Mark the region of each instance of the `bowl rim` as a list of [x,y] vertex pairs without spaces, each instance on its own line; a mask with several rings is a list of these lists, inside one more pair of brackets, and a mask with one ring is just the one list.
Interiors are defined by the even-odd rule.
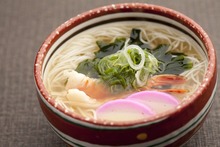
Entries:
[[[101,126],[121,127],[126,126],[144,125],[148,125],[155,122],[163,120],[169,117],[177,115],[180,111],[188,107],[198,99],[210,84],[212,79],[215,75],[216,65],[216,55],[215,50],[209,37],[199,24],[190,18],[179,12],[166,7],[152,4],[140,3],[120,3],[118,4],[114,4],[101,7],[90,10],[71,18],[62,24],[57,28],[48,36],[39,49],[36,56],[34,64],[34,77],[35,83],[38,93],[45,104],[51,109],[56,112],[56,114],[65,119],[71,122],[87,125],[89,124]],[[149,119],[145,121],[141,120],[125,122],[115,122],[115,123],[103,121],[102,120],[86,119],[84,117],[65,111],[65,109],[55,103],[54,99],[50,95],[47,91],[43,83],[42,76],[42,68],[45,57],[51,46],[55,43],[58,38],[67,32],[72,28],[79,25],[84,22],[102,16],[115,13],[125,13],[130,12],[152,13],[173,19],[174,21],[178,21],[184,25],[197,35],[204,45],[206,49],[208,57],[209,64],[202,84],[190,98],[190,100],[183,102],[179,105],[177,109],[164,112]]]

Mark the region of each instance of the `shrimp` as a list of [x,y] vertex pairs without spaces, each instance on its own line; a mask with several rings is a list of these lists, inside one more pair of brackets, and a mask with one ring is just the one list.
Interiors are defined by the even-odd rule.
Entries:
[[[98,107],[101,103],[95,99],[91,98],[87,95],[86,94],[86,93],[77,89],[69,89],[67,93],[66,98],[70,101],[74,103],[72,105],[77,103],[79,107],[80,106],[81,107],[94,108]],[[90,105],[91,104],[93,105]]]
[[67,81],[66,87],[65,87],[67,90],[72,89],[77,89],[84,92],[87,95],[92,98],[97,99],[102,99],[109,96],[111,94],[107,87],[103,84],[100,80],[88,77],[83,74],[79,73],[75,71],[71,71],[69,74],[69,77]]
[[[70,73],[69,71],[69,77],[66,84],[66,88],[67,90],[72,89],[77,89],[85,93],[85,95],[80,95],[83,97],[87,99],[86,95],[87,96],[94,99],[101,100],[115,97],[115,94],[113,97],[113,95],[104,83],[103,84],[100,80],[88,77],[83,74],[79,73],[75,71],[71,71]],[[175,93],[185,93],[189,91],[186,89],[178,89],[170,88],[170,85],[181,84],[185,83],[186,81],[186,79],[182,76],[175,75],[171,74],[165,74],[161,75],[157,75],[152,77],[147,81],[147,85],[139,89],[144,90],[156,90],[164,92]],[[131,93],[133,91],[130,91],[127,93]],[[119,96],[120,98],[120,95],[116,95]],[[168,88],[166,87],[167,85],[168,87]]]
[[171,74],[165,74],[161,75],[157,75],[150,78],[147,83],[147,86],[144,87],[144,90],[156,90],[164,92],[175,93],[185,93],[189,91],[186,89],[181,89],[165,88],[160,88],[164,86],[165,86],[169,85],[167,86],[178,84],[176,85],[180,84],[184,84],[186,81],[186,79],[182,76],[175,75]]

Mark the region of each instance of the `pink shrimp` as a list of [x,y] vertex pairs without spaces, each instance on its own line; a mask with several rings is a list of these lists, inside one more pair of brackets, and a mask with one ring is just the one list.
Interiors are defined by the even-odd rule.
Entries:
[[169,85],[184,84],[186,81],[186,79],[182,76],[175,75],[171,74],[164,74],[162,75],[157,75],[150,78],[147,83],[147,86],[146,86],[142,89],[147,90],[156,90],[164,92],[175,93],[185,93],[189,91],[186,89],[177,89],[169,88],[165,89],[160,87],[164,86]]
[[77,89],[84,92],[87,95],[92,98],[99,99],[105,98],[106,97],[110,95],[110,92],[106,86],[97,79],[91,78],[88,77],[83,74],[72,71],[70,74],[70,75],[67,82],[66,87],[67,90],[72,89]]

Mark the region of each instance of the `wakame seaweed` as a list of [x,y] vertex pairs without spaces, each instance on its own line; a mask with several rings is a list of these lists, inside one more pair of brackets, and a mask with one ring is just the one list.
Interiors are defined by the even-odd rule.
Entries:
[[83,61],[77,66],[76,71],[85,75],[92,78],[99,78],[99,74],[97,70],[96,66],[99,61],[99,59],[97,58],[93,60],[89,59]]
[[145,43],[141,41],[140,36],[141,30],[139,29],[134,29],[136,28],[132,29],[130,36],[130,40],[128,44],[133,44],[137,45],[143,49],[144,50],[146,50],[152,54],[156,57],[159,62],[160,60],[159,67],[159,72],[158,70],[157,74],[174,74],[178,75],[185,71],[186,70],[191,69],[193,66],[192,62],[188,59],[185,57],[187,56],[182,53],[177,53],[167,52],[169,45],[163,44],[159,45],[154,49],[148,44]]
[[117,52],[117,51],[122,49],[125,43],[125,38],[116,38],[114,42],[112,43],[107,43],[103,41],[98,41],[96,42],[98,46],[100,49],[99,51],[95,53],[97,59],[98,58],[102,58],[106,56]]
[[[124,38],[116,38],[114,42],[97,41],[96,43],[100,50],[95,53],[95,58],[92,60],[86,60],[80,63],[76,69],[77,72],[82,73],[91,78],[100,78],[109,86],[112,91],[119,91],[125,89],[135,88],[134,81],[135,81],[136,71],[129,66],[125,57],[120,53],[118,51],[123,49],[126,39]],[[152,63],[146,62],[145,65],[146,66],[142,72],[149,72],[148,74],[154,75],[163,74],[174,74],[178,75],[187,70],[192,68],[193,64],[190,59],[186,58],[188,57],[182,53],[176,53],[168,51],[169,45],[165,44],[158,45],[154,50],[150,45],[146,43],[141,41],[140,37],[141,30],[133,28],[130,35],[130,39],[127,45],[138,45],[145,53],[147,59],[149,54],[153,55],[158,62],[158,67],[157,71],[150,69],[145,69],[153,67]],[[129,54],[133,63],[135,64],[139,64],[141,59],[140,58],[140,54],[133,49],[130,49]]]
[[133,44],[137,45],[143,49],[151,49],[150,45],[146,43],[144,43],[140,40],[140,36],[141,30],[139,29],[135,29],[135,28],[131,30],[130,39],[128,43],[129,44]]
[[98,64],[99,60],[106,56],[113,54],[122,49],[125,43],[125,38],[116,38],[114,42],[110,43],[108,43],[104,41],[97,41],[96,43],[100,50],[96,52],[95,53],[95,59],[91,60],[86,60],[82,62],[77,66],[76,71],[80,73],[82,73],[91,78],[98,78],[100,77],[98,71],[97,66],[97,62]]
[[185,71],[186,70],[191,69],[193,67],[193,63],[189,60],[191,59],[186,58],[187,56],[182,53],[168,52],[169,45],[162,44],[164,45],[160,45],[154,49],[150,51],[157,59],[157,60],[161,62],[159,62],[159,72],[158,70],[157,74],[173,74],[178,75]]

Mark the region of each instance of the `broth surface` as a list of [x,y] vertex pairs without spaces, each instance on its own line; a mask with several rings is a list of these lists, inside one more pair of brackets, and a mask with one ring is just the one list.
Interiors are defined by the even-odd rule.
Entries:
[[[183,101],[188,100],[189,96],[196,91],[202,81],[207,68],[207,59],[201,48],[192,38],[180,31],[165,25],[151,22],[141,21],[134,22],[134,21],[129,22],[118,22],[101,25],[84,31],[78,34],[67,41],[55,52],[48,62],[43,78],[44,83],[51,96],[55,99],[57,103],[63,107],[68,111],[79,114],[86,118],[92,118],[97,119],[96,114],[96,109],[106,102],[118,99],[122,99],[135,92],[146,90],[156,90],[166,92],[176,97],[176,98],[180,103]],[[141,41],[150,45],[153,50],[159,45],[169,45],[165,53],[174,52],[180,54],[184,54],[184,57],[191,61],[194,67],[179,74],[172,73],[170,74],[161,74],[161,76],[152,72],[148,76],[145,82],[135,80],[136,84],[132,83],[124,92],[117,92],[122,86],[109,87],[103,79],[90,77],[82,73],[76,71],[77,67],[84,61],[89,60],[94,60],[100,50],[99,46],[97,45],[97,41],[100,41],[110,43],[114,42],[118,38],[125,38],[125,45],[131,34],[133,28],[141,30]],[[164,104],[160,102],[151,102],[151,106],[154,108],[156,113],[160,113],[169,110],[169,104]],[[136,119],[134,115],[132,118],[132,113],[123,114],[112,115],[107,116],[111,119],[114,118],[129,118],[127,121],[131,118]],[[137,47],[138,56],[144,57],[142,56]],[[132,88],[133,85],[138,85],[138,88]],[[176,75],[181,79],[178,79],[172,75]],[[126,50],[124,46],[121,50]],[[142,63],[138,61],[137,65]],[[117,55],[120,57],[122,53]],[[112,89],[116,91],[112,93]],[[162,78],[164,81],[160,82]]]

